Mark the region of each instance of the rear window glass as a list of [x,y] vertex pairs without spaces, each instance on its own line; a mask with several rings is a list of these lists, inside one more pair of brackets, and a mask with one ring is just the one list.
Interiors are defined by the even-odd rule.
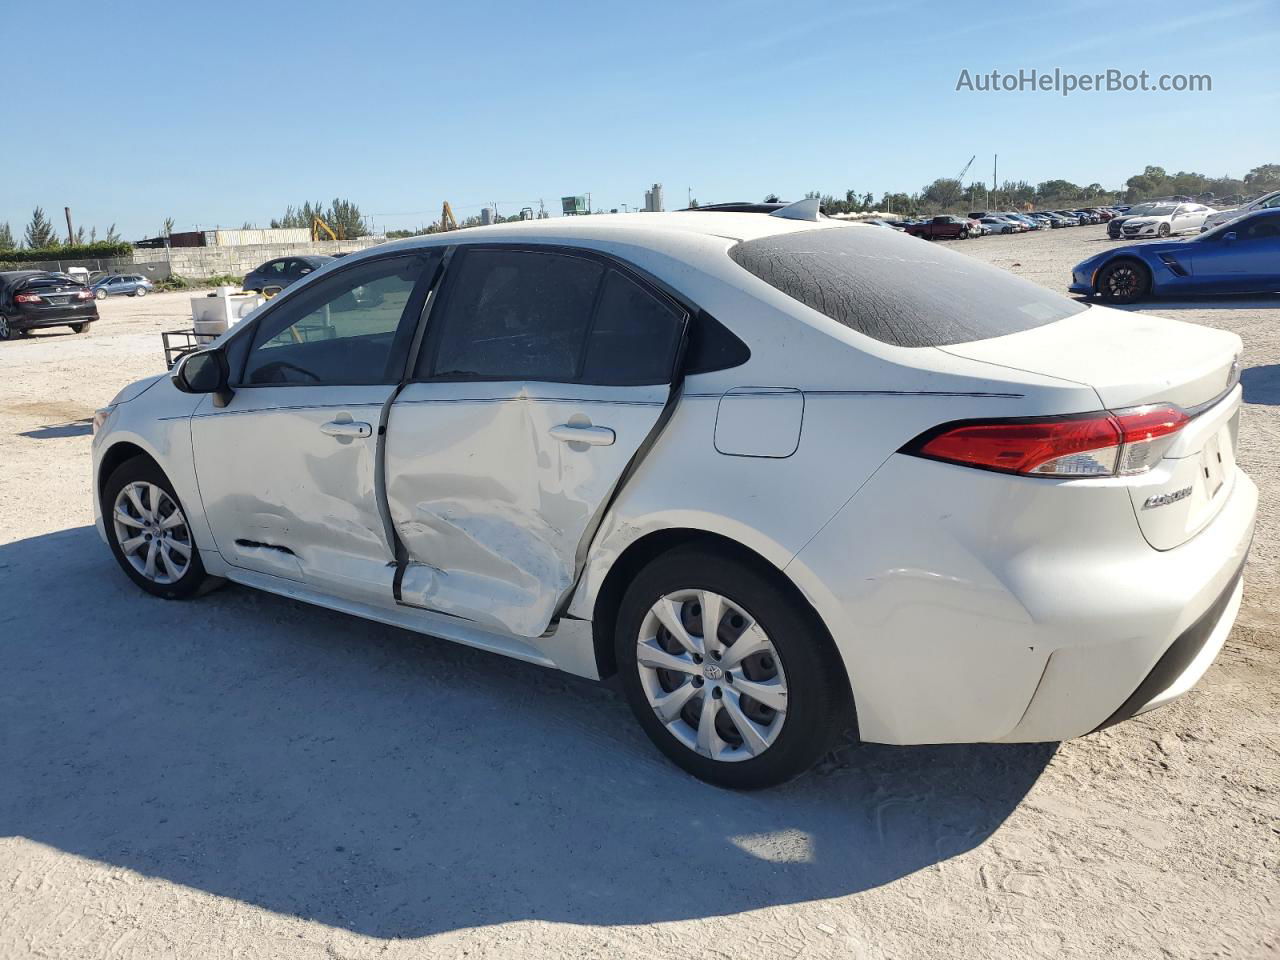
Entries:
[[982,264],[967,256],[905,234],[855,225],[781,234],[739,243],[728,251],[735,262],[770,285],[846,327],[885,343],[909,347],[938,346],[1003,336],[1048,324],[1085,310],[1086,306],[1000,269]]

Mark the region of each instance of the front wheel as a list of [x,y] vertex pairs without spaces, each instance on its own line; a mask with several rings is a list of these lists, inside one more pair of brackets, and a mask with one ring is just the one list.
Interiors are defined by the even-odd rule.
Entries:
[[70,324],[69,327],[74,334],[81,334],[87,329],[88,325],[87,323],[79,323],[75,324]]
[[1158,229],[1158,233],[1161,238],[1166,238],[1170,236],[1171,232],[1171,226],[1167,223],[1162,223]]
[[681,768],[708,782],[741,790],[779,784],[804,772],[829,749],[852,718],[844,669],[815,614],[779,585],[776,575],[707,548],[687,547],[664,554],[639,573],[624,595],[617,620],[615,651],[625,693],[635,716],[655,745]]
[[1097,288],[1103,300],[1110,303],[1127,304],[1135,302],[1147,294],[1150,286],[1150,274],[1144,266],[1133,260],[1124,260],[1104,266],[1098,277]]
[[99,288],[95,293],[95,299],[102,301],[107,298],[107,294],[106,290]]
[[12,336],[13,332],[9,319],[0,314],[0,342],[8,339]]
[[141,588],[151,594],[168,599],[185,599],[219,582],[206,574],[179,498],[165,475],[155,463],[144,457],[135,457],[120,465],[109,477],[102,492],[101,508],[111,550],[125,573]]
[[138,287],[135,292],[135,296],[139,297],[143,297],[147,295],[147,289],[144,287]]

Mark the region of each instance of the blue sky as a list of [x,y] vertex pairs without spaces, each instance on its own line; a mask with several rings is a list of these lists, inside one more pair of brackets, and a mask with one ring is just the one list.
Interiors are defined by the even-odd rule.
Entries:
[[[1280,5],[1274,0],[1170,0],[1158,6],[1091,0],[1031,3],[749,1],[615,3],[396,2],[178,3],[159,4],[59,3],[57,21],[76,25],[58,44],[6,42],[7,102],[31,105],[30,117],[11,113],[0,162],[0,216],[18,235],[37,203],[61,226],[63,205],[71,205],[78,225],[117,226],[129,240],[153,234],[167,215],[182,229],[265,225],[289,203],[349,196],[381,227],[412,227],[435,219],[445,198],[462,217],[495,200],[504,215],[542,197],[556,211],[560,195],[591,192],[594,206],[638,205],[654,180],[665,184],[668,209],[684,205],[688,187],[703,202],[822,192],[916,190],[938,176],[952,176],[976,153],[968,179],[990,179],[993,152],[1000,156],[1000,178],[1118,184],[1145,164],[1237,176],[1264,162],[1280,162]],[[1083,73],[1108,69],[1212,75],[1212,93],[957,93],[958,72],[1056,68]],[[25,17],[34,29],[53,15],[31,4]]]

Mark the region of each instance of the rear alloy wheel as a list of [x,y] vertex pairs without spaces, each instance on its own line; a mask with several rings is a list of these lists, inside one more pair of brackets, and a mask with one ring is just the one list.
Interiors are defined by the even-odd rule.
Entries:
[[137,457],[122,464],[112,473],[103,490],[101,504],[110,547],[121,567],[132,580],[149,593],[169,599],[187,598],[220,581],[207,576],[180,501],[162,471],[148,458]]
[[0,315],[0,341],[6,340],[10,338],[13,332],[8,319],[2,315]]
[[638,575],[625,593],[617,622],[617,661],[630,706],[648,735],[667,756],[695,776],[726,787],[755,788],[777,784],[802,773],[827,751],[850,718],[844,670],[811,610],[806,611],[771,578],[754,567],[703,548],[683,548],[658,558]]
[[105,289],[99,288],[95,293],[95,299],[100,300],[105,300],[107,297],[107,293]]
[[147,295],[147,291],[145,287],[138,286],[140,287],[136,288],[135,295],[138,297],[143,297]]
[[1144,266],[1133,260],[1122,260],[1105,266],[1098,276],[1097,285],[1098,291],[1104,301],[1112,303],[1125,304],[1134,303],[1148,293],[1150,282],[1150,274]]

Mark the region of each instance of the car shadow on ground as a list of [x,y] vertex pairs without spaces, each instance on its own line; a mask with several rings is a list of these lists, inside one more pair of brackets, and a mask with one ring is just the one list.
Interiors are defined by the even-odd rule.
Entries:
[[92,418],[84,418],[64,423],[44,426],[19,433],[19,436],[35,439],[58,439],[72,437],[87,436],[92,433]]
[[1243,400],[1247,403],[1267,405],[1280,405],[1280,363],[1247,368],[1241,371],[1240,380],[1242,386]]
[[1181,310],[1232,309],[1274,309],[1280,305],[1280,296],[1264,294],[1221,294],[1223,295],[1192,297],[1149,297],[1133,304],[1102,303],[1099,299],[1092,301],[1111,308],[1129,311],[1151,311],[1164,312]]
[[185,604],[146,597],[123,576],[92,529],[83,527],[0,545],[0,833],[287,914],[378,937],[409,937],[524,918],[595,924],[634,924],[709,916],[854,893],[892,881],[982,844],[1008,817],[1052,758],[1054,745],[849,747],[799,782],[746,795],[705,786],[672,767],[645,740],[621,699],[606,686],[233,586]]

